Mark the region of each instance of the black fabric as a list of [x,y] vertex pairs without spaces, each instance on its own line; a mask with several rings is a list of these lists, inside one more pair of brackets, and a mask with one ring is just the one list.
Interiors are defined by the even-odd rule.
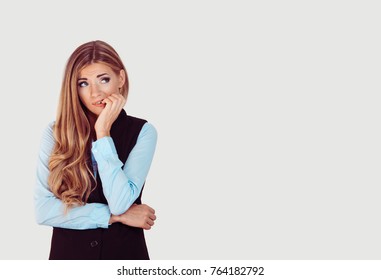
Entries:
[[[149,257],[144,235],[143,229],[129,226],[119,223],[114,223],[106,229],[102,228],[83,230],[66,229],[54,227],[53,232],[49,259],[80,260],[108,259],[133,260],[148,260]],[[115,145],[120,160],[124,164],[136,143],[139,134],[146,121],[135,117],[128,116],[123,109],[112,127],[110,133]],[[104,196],[102,188],[102,183],[99,176],[99,172],[96,173],[97,184],[95,188],[89,196],[88,203],[100,203],[107,204],[107,200]],[[134,203],[141,204],[141,198],[142,192]]]

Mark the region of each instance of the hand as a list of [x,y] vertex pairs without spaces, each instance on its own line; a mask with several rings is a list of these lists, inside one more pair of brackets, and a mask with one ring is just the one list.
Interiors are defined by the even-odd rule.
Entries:
[[101,113],[100,113],[94,126],[95,132],[96,130],[97,139],[99,139],[106,136],[110,136],[110,131],[112,125],[119,115],[125,104],[126,100],[121,94],[117,93],[116,94],[112,94],[103,100],[102,103],[106,104],[104,108]]
[[153,226],[156,219],[155,210],[145,204],[133,204],[126,212],[122,214],[117,216],[111,214],[110,223],[111,224],[115,222],[120,222],[124,224],[129,226],[142,228],[148,230]]

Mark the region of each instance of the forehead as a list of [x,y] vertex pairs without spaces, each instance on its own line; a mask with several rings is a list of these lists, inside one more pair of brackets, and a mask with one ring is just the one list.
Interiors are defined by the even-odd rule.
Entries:
[[85,67],[79,72],[79,76],[82,77],[89,77],[96,76],[99,74],[101,74],[106,73],[110,75],[114,73],[112,69],[108,66],[104,64],[100,63],[93,63]]

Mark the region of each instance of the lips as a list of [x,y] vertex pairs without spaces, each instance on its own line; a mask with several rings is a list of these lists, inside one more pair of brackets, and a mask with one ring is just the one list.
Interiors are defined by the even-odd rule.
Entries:
[[97,106],[104,105],[102,102],[103,100],[104,99],[100,100],[99,100],[91,104]]

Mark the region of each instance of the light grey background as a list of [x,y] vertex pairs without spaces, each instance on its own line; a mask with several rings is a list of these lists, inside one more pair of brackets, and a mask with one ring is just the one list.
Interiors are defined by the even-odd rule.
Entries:
[[381,258],[380,191],[381,146],[380,121],[381,10],[376,1],[110,1],[7,1],[1,5],[0,15],[1,145],[1,175],[2,181],[0,259],[46,259],[49,251],[51,228],[37,225],[34,220],[33,193],[37,155],[42,131],[55,116],[62,75],[67,58],[78,45],[96,39],[107,41],[118,51],[125,63],[130,77],[131,89],[126,109],[129,114],[148,119],[158,129],[159,137],[157,149],[144,193],[144,202],[156,209],[158,217],[156,226],[146,233],[151,259],[377,259]]

